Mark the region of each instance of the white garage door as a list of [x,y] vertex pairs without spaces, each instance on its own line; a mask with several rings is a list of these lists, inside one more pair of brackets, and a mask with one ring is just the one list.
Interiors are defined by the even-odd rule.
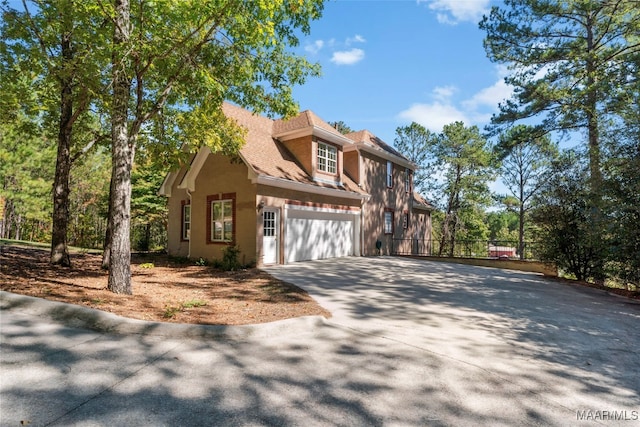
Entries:
[[359,233],[358,220],[359,216],[357,212],[330,210],[313,210],[296,207],[287,209],[287,217],[285,223],[285,262],[291,262],[347,256],[356,254]]

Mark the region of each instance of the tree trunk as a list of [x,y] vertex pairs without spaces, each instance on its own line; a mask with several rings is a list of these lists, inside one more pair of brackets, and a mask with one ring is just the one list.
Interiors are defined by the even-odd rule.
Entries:
[[[589,180],[590,209],[589,218],[590,226],[589,230],[590,236],[589,242],[595,251],[593,272],[596,283],[603,284],[605,280],[603,246],[602,238],[604,234],[602,211],[603,195],[602,186],[603,180],[601,166],[601,148],[599,142],[599,119],[597,111],[598,106],[599,92],[597,77],[597,67],[594,59],[588,58],[586,62],[587,82],[588,89],[585,110],[587,121],[589,164],[590,175]],[[587,25],[587,48],[590,54],[594,49],[593,19],[589,18]]]
[[130,36],[129,4],[128,0],[115,0],[115,19],[114,42],[112,58],[113,76],[112,137],[112,167],[113,191],[111,197],[112,202],[110,218],[111,236],[108,289],[115,293],[126,294],[132,294],[130,262],[131,258],[130,235],[131,170],[134,153],[134,148],[128,136],[128,105],[130,94],[131,81],[127,75],[126,56],[125,50]]
[[[69,182],[71,163],[70,153],[72,130],[73,107],[72,78],[69,74],[64,74],[61,78],[60,119],[59,123],[58,144],[55,175],[53,189],[53,207],[50,263],[69,267],[71,266],[67,243],[67,237],[69,213]],[[61,51],[63,63],[68,65],[73,59],[73,55],[71,43],[71,36],[68,31],[62,34]]]
[[519,259],[524,261],[524,227],[525,215],[524,188],[525,184],[524,183],[523,175],[524,174],[520,173],[519,198],[519,222],[518,239],[518,243]]
[[110,262],[111,248],[111,218],[112,206],[113,202],[112,199],[114,191],[113,188],[114,181],[112,172],[112,177],[110,183],[109,200],[107,220],[107,224],[105,232],[104,242],[103,247],[102,269],[107,270],[109,269]]

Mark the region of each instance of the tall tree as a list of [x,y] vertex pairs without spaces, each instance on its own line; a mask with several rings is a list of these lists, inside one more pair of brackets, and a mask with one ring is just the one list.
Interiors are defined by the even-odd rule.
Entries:
[[514,98],[501,105],[501,112],[493,118],[493,123],[499,126],[529,117],[542,116],[541,128],[547,131],[586,129],[589,164],[590,202],[596,211],[602,202],[601,127],[610,114],[617,114],[613,95],[627,90],[638,92],[638,76],[629,74],[628,62],[640,52],[640,44],[637,37],[639,13],[636,0],[583,0],[566,2],[551,0],[505,0],[504,6],[494,6],[489,16],[485,16],[479,26],[487,33],[484,44],[491,61],[507,64],[512,73],[504,80],[515,88]]
[[34,93],[43,114],[39,117],[51,131],[55,130],[57,145],[56,167],[52,195],[53,202],[51,248],[51,263],[71,266],[67,245],[69,211],[70,175],[73,162],[93,145],[94,139],[88,129],[89,123],[86,119],[96,96],[100,73],[97,71],[105,68],[104,58],[100,60],[103,50],[93,49],[93,45],[101,45],[105,39],[99,20],[93,22],[92,15],[97,9],[96,3],[67,0],[52,2],[35,0],[29,1],[23,0],[21,10],[11,8],[5,0],[2,5],[3,17],[2,62],[12,64],[11,71],[33,76],[34,84],[29,92]]
[[424,187],[427,182],[427,178],[433,173],[432,169],[433,165],[432,147],[437,143],[438,135],[430,131],[423,126],[413,121],[409,126],[400,127],[396,128],[396,136],[394,140],[394,144],[397,150],[418,166],[414,174],[413,181],[414,187],[420,191],[426,191]]
[[426,187],[430,189],[431,198],[443,209],[444,215],[441,226],[439,255],[446,253],[453,257],[458,232],[462,232],[469,236],[479,238],[488,233],[488,229],[477,220],[481,210],[479,208],[488,205],[490,201],[489,182],[493,177],[493,156],[487,141],[480,133],[476,126],[467,127],[461,122],[455,122],[446,126],[430,148],[429,156],[432,160],[433,168],[441,173],[430,176]]
[[292,96],[292,86],[303,83],[309,75],[317,75],[320,69],[287,49],[298,44],[298,32],[308,33],[310,21],[319,17],[322,9],[322,0],[294,3],[283,0],[264,2],[213,1],[191,2],[168,0],[154,2],[115,0],[112,8],[106,10],[114,29],[112,46],[112,163],[113,171],[110,208],[111,243],[108,288],[117,293],[132,293],[130,273],[130,221],[131,173],[138,137],[146,124],[164,111],[183,110],[184,114],[166,114],[180,120],[172,124],[181,127],[193,147],[204,142],[214,150],[236,151],[242,140],[242,132],[222,114],[222,102],[227,99],[258,112],[274,113],[287,116],[298,112]]
[[[505,0],[504,6],[494,6],[489,16],[483,18],[480,28],[486,31],[485,46],[490,60],[509,65],[511,73],[505,80],[514,87],[514,98],[501,105],[501,112],[492,119],[496,127],[534,116],[542,118],[540,128],[548,132],[582,129],[586,131],[589,168],[587,202],[590,207],[588,232],[593,233],[593,240],[604,233],[606,226],[603,210],[602,134],[608,122],[617,118],[621,111],[620,94],[626,91],[638,93],[638,73],[628,66],[638,55],[640,44],[637,35],[640,11],[635,0],[581,0],[564,2],[552,0]],[[604,281],[604,258],[600,262],[598,282]]]
[[519,222],[518,231],[518,245],[520,259],[524,259],[524,250],[525,218],[531,207],[531,203],[534,196],[544,184],[548,169],[558,154],[557,146],[552,143],[548,135],[537,135],[535,128],[524,125],[518,125],[499,135],[498,143],[494,148],[497,159],[501,162],[500,173],[501,179],[516,202]]

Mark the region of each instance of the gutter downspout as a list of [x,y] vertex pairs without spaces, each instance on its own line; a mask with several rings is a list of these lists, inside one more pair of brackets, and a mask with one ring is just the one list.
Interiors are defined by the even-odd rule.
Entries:
[[365,255],[364,248],[364,243],[365,223],[365,217],[364,213],[365,207],[365,203],[366,199],[364,197],[361,201],[360,228],[360,256],[364,256]]
[[[191,238],[189,235],[188,246],[188,251],[187,258],[191,259]],[[187,187],[186,192],[188,196],[189,198],[190,211],[192,208],[192,196],[190,191]],[[191,211],[190,216],[191,214],[191,218],[193,218],[193,214]],[[191,223],[190,226],[191,228]]]

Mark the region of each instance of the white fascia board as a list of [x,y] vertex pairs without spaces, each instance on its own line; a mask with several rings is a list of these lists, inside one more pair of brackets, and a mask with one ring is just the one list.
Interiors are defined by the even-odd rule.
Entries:
[[211,151],[207,146],[200,148],[200,149],[192,161],[187,172],[180,183],[176,188],[182,189],[186,189],[190,191],[195,191],[195,181],[200,171],[208,157]]
[[311,136],[315,136],[342,147],[346,146],[353,145],[353,141],[346,137],[341,135],[338,135],[323,128],[315,126],[310,126],[305,128],[293,130],[276,135],[274,137],[282,141],[298,138],[311,135]]
[[343,150],[347,152],[355,150],[360,150],[368,152],[384,159],[400,165],[410,169],[414,171],[417,169],[417,165],[409,160],[404,159],[378,147],[372,145],[364,142],[360,142],[351,147],[345,147]]
[[256,183],[269,186],[291,190],[315,194],[324,195],[348,199],[361,200],[369,199],[371,195],[357,193],[344,190],[316,186],[312,185],[264,175],[259,175],[256,180]]
[[167,197],[171,197],[171,190],[174,183],[178,175],[178,171],[173,171],[175,172],[170,172],[166,175],[160,188],[158,191],[158,195]]

